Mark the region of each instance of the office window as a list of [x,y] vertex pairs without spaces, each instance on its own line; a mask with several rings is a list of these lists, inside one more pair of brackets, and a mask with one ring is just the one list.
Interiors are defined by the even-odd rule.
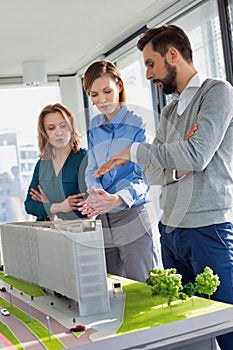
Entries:
[[0,132],[0,223],[27,220],[31,218],[25,213],[23,203],[36,161],[38,160],[37,135],[37,120],[40,112],[48,103],[60,102],[60,94],[58,84],[49,86],[39,87],[0,88],[1,119]]
[[[121,72],[122,78],[125,84],[127,95],[127,104],[128,108],[134,111],[139,115],[140,115],[146,124],[147,136],[151,144],[155,136],[156,124],[158,120],[157,110],[154,112],[153,104],[153,100],[150,81],[146,80],[146,69],[144,64],[142,52],[135,47],[125,55],[116,61],[117,66]],[[149,198],[153,204],[150,208],[150,219],[154,232],[155,246],[159,247],[158,238],[157,225],[156,223],[161,214],[161,211],[159,207],[160,186],[152,186],[150,191]]]
[[232,51],[233,49],[233,0],[229,0],[228,9],[229,16],[230,20],[231,30],[231,35]]
[[200,75],[204,77],[216,77],[226,79],[224,60],[220,26],[218,14],[217,0],[210,0],[202,3],[197,7],[189,12],[172,21],[172,23],[179,26],[184,29],[190,39],[193,51],[194,66],[196,67]]
[[132,110],[136,113],[142,117],[146,124],[148,132],[153,138],[155,131],[155,124],[156,116],[153,110],[152,97],[151,93],[150,82],[146,80],[145,73],[145,68],[142,54],[137,48],[133,48],[133,49],[121,58],[116,62],[117,66],[121,72],[122,78],[124,82],[127,94],[127,104],[128,108]]

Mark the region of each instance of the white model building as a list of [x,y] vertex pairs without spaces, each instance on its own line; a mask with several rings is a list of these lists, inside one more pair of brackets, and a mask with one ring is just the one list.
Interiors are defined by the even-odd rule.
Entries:
[[110,307],[105,259],[102,227],[100,220],[83,220],[68,221],[8,223],[1,226],[1,238],[4,269],[5,273],[11,276],[57,292],[77,302],[80,316],[88,315],[110,311]]

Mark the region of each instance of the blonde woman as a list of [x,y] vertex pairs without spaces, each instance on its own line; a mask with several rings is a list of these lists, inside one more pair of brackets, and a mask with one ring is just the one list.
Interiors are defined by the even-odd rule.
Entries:
[[51,220],[55,215],[59,218],[64,219],[76,219],[83,216],[77,209],[78,202],[83,199],[85,188],[85,183],[84,178],[86,163],[87,150],[80,147],[81,139],[77,131],[74,117],[69,109],[60,103],[47,105],[41,112],[38,121],[38,143],[40,154],[40,158],[35,167],[33,175],[25,202],[25,209],[27,213],[37,217],[37,220]]

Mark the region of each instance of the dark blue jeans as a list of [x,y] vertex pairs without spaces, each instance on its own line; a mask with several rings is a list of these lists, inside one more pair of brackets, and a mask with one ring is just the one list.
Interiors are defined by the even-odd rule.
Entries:
[[[177,272],[182,275],[182,284],[184,285],[190,282],[194,282],[196,275],[203,272],[206,266],[210,267],[214,272],[214,274],[218,274],[221,283],[216,292],[211,297],[215,300],[228,303],[233,304],[233,224],[229,222],[226,223],[194,228],[175,228],[166,226],[159,222],[159,229],[161,236],[161,241],[162,259],[164,268],[176,268]],[[233,350],[233,332],[229,334],[217,337],[218,342],[222,350]]]

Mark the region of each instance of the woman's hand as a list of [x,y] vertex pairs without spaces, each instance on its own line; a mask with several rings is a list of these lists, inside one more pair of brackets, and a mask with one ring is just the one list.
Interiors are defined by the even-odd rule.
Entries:
[[80,202],[83,202],[84,196],[87,194],[85,193],[78,193],[80,194],[75,194],[70,196],[67,198],[69,207],[72,209],[70,210],[78,210],[78,206]]
[[[50,213],[53,215],[60,212],[67,213],[72,211],[73,210],[78,210],[78,208],[77,206],[80,201],[83,201],[83,195],[84,197],[85,193],[78,193],[80,194],[75,194],[67,197],[64,201],[57,203],[53,203],[50,208]],[[33,195],[32,199],[37,200],[45,203],[45,202],[49,203],[49,201],[45,199],[47,199],[47,198],[43,192],[43,194],[40,192],[33,190]],[[33,198],[38,198],[36,199]]]
[[[59,212],[67,213],[73,210],[78,210],[78,203],[83,202],[83,198],[85,195],[85,193],[78,193],[80,194],[76,194],[69,196],[63,201],[59,203],[53,203],[50,208],[50,211],[53,215]],[[38,190],[31,188],[30,191],[31,198],[36,201],[38,201],[44,203],[49,203],[49,201],[42,188],[41,185],[38,185]]]
[[83,195],[84,197],[85,193],[78,193],[80,194],[76,194],[69,196],[63,201],[59,203],[53,203],[51,207],[50,208],[50,212],[53,214],[55,214],[59,212],[68,213],[72,211],[73,210],[78,210],[78,208],[77,206],[80,201],[83,201]]
[[79,209],[83,215],[87,215],[89,217],[104,214],[108,212],[114,208],[117,207],[123,203],[123,200],[116,194],[110,194],[103,189],[99,188],[93,188],[91,189],[90,189],[88,198],[84,201],[79,203]]
[[36,190],[32,188],[30,189],[30,193],[31,197],[33,200],[45,203],[49,203],[49,201],[42,188],[41,185],[38,185],[38,190]]

